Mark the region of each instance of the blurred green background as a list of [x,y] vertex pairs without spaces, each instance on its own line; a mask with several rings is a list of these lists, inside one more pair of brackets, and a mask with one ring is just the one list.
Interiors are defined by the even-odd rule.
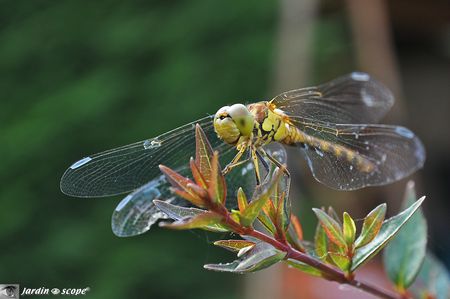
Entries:
[[[157,135],[175,127],[212,113],[225,104],[263,99],[282,91],[285,86],[280,68],[280,47],[306,41],[308,52],[299,58],[299,64],[307,63],[304,79],[285,88],[294,88],[322,82],[355,69],[369,70],[357,41],[351,2],[308,1],[308,15],[293,15],[294,19],[308,19],[309,36],[283,34],[286,3],[265,0],[232,2],[218,1],[36,1],[0,1],[0,155],[1,201],[0,234],[1,250],[0,283],[18,283],[27,287],[90,287],[89,298],[242,298],[243,277],[208,272],[201,267],[206,263],[229,260],[232,256],[212,247],[210,237],[202,233],[164,231],[157,228],[139,237],[121,239],[113,235],[110,226],[111,213],[121,198],[91,199],[74,199],[59,193],[59,180],[63,172],[73,161],[90,154]],[[426,206],[426,216],[437,215],[430,226],[444,224],[444,228],[431,229],[431,245],[441,257],[448,260],[449,240],[441,242],[448,221],[444,216],[448,209],[449,147],[435,131],[442,127],[448,130],[448,118],[439,117],[439,112],[447,107],[449,74],[444,64],[449,62],[450,42],[440,26],[449,27],[448,19],[430,28],[422,24],[418,32],[404,15],[407,9],[388,6],[395,59],[393,69],[402,83],[390,79],[394,87],[402,86],[403,111],[390,118],[408,124],[426,143],[430,164],[425,169],[421,193],[434,194],[433,203]],[[438,116],[427,119],[422,109],[430,106]],[[374,200],[360,206],[361,215],[380,198],[373,195]],[[442,1],[430,1],[429,7],[439,12]],[[294,63],[291,68],[305,68]],[[314,188],[324,188],[310,181]],[[313,199],[315,192],[306,192]]]

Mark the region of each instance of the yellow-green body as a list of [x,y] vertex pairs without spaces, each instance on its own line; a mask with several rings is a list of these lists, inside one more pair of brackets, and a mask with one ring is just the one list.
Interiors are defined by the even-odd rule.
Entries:
[[[360,171],[369,172],[374,169],[374,164],[357,152],[342,145],[338,144],[309,135],[299,129],[283,111],[279,109],[272,102],[264,101],[244,106],[239,104],[229,107],[227,106],[218,111],[215,118],[214,125],[219,137],[228,143],[236,146],[237,150],[241,152],[250,147],[257,149],[264,145],[274,141],[287,145],[291,145],[304,144],[311,148],[319,150],[322,152],[331,154],[339,158],[347,160],[355,165]],[[221,122],[217,119],[224,119],[224,117],[233,120]],[[250,130],[249,122],[254,122]],[[335,134],[340,134],[337,130]]]

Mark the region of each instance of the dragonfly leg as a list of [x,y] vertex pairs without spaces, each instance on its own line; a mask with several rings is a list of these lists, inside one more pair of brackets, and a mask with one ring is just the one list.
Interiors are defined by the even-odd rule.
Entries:
[[268,174],[270,171],[269,165],[268,164],[264,159],[260,152],[257,150],[256,149],[256,153],[259,160]]
[[256,150],[256,154],[258,158],[258,159],[261,163],[266,171],[266,173],[264,177],[263,181],[265,181],[270,172],[270,168],[269,165],[262,155],[259,150]]
[[239,161],[246,150],[246,147],[242,147],[244,148],[241,148],[232,160],[233,161],[230,161],[222,171],[222,174],[225,175],[235,167],[240,165],[245,162],[249,160],[248,159],[242,160],[244,161]]
[[265,156],[273,163],[282,171],[283,171],[286,176],[289,177],[290,177],[290,173],[287,168],[286,166],[281,163],[275,158],[269,154],[263,149],[261,148],[260,150],[263,154]]
[[259,185],[261,184],[261,180],[259,167],[258,158],[257,152],[255,147],[252,147],[251,150],[251,156],[253,161],[255,173],[256,179],[256,184]]

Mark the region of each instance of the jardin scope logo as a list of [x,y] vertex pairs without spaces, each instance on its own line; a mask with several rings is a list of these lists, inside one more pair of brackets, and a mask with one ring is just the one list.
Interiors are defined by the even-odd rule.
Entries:
[[65,296],[84,296],[90,291],[90,287],[80,288],[48,288],[44,287],[34,288],[23,287],[21,290],[19,284],[0,284],[0,299],[17,299],[21,297],[24,298],[28,296],[50,296],[54,295]]

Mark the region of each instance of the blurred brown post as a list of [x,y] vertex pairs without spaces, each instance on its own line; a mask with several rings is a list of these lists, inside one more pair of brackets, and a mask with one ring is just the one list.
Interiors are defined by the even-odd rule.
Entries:
[[367,72],[374,76],[389,87],[393,91],[396,101],[394,106],[388,115],[390,119],[398,121],[404,119],[404,104],[401,98],[401,85],[398,70],[397,61],[391,35],[391,24],[387,4],[385,0],[346,0],[347,4],[356,55],[358,69]]
[[[280,14],[278,34],[276,44],[276,54],[274,66],[274,70],[273,85],[271,94],[274,95],[290,89],[298,88],[305,85],[309,71],[311,57],[310,52],[311,48],[310,37],[312,36],[313,22],[319,2],[314,0],[282,0],[280,7]],[[282,265],[278,265],[251,275],[247,275],[245,281],[245,299],[270,299],[279,298],[282,293]]]

